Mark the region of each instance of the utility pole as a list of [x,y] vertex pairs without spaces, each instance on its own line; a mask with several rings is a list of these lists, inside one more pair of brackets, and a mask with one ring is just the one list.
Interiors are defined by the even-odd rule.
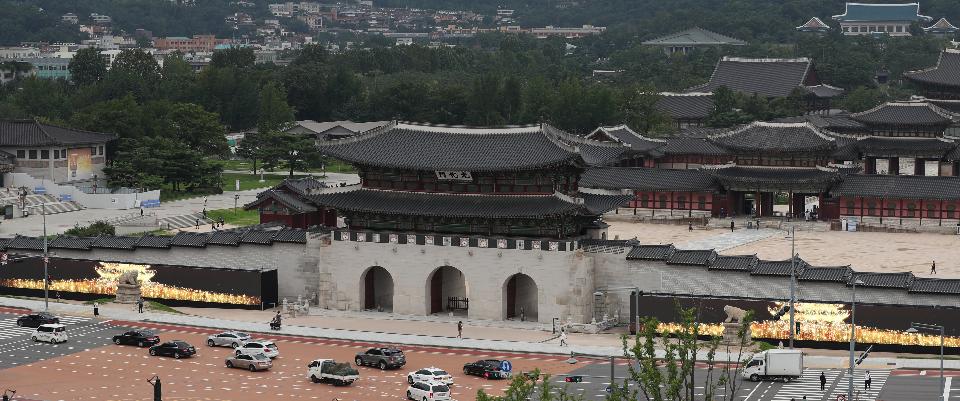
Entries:
[[851,320],[850,348],[848,380],[848,389],[847,400],[853,401],[854,376],[855,360],[854,358],[856,341],[855,337],[856,329],[855,313],[856,295],[856,286],[859,284],[865,284],[854,275],[852,286]]
[[796,266],[795,237],[795,225],[791,229],[791,264],[790,287],[790,315],[789,322],[790,326],[789,346],[790,350],[794,348],[795,330],[796,325],[795,320],[795,300]]
[[49,305],[49,290],[50,278],[48,270],[48,242],[46,229],[45,210],[45,202],[41,204],[43,227],[43,252],[44,282],[44,311],[47,312]]

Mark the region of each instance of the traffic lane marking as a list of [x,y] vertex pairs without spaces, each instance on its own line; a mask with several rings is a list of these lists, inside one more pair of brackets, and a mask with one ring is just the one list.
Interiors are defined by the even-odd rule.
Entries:
[[[149,383],[141,382],[157,374],[162,378],[165,396],[172,398],[199,398],[208,397],[241,401],[262,400],[264,396],[295,400],[329,399],[336,397],[342,400],[395,400],[404,398],[407,386],[406,375],[409,371],[428,366],[438,366],[454,375],[456,383],[452,390],[454,399],[472,399],[479,388],[499,396],[509,384],[509,380],[491,381],[461,374],[463,364],[478,359],[465,355],[457,356],[407,353],[407,366],[398,370],[381,371],[374,368],[358,368],[362,379],[347,388],[311,383],[306,377],[307,364],[315,358],[331,358],[344,362],[353,360],[358,349],[350,347],[326,346],[320,344],[278,341],[281,356],[274,360],[274,369],[264,372],[252,372],[224,367],[224,360],[233,350],[224,347],[209,348],[204,345],[206,336],[198,333],[173,333],[157,331],[162,340],[182,339],[198,347],[198,356],[179,360],[161,357],[150,357],[146,349],[130,346],[111,345],[5,370],[3,378],[17,384],[18,395],[39,399],[129,399],[150,397]],[[511,358],[516,372],[540,368],[544,373],[561,374],[570,370],[571,366],[561,361],[531,361]],[[52,373],[58,378],[53,384],[49,381]]]

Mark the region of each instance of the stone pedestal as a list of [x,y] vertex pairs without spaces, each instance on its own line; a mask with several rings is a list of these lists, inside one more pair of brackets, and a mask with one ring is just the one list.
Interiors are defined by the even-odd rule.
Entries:
[[[722,338],[724,344],[739,344],[740,340],[738,336],[738,333],[743,324],[732,322],[728,323],[724,322],[723,325],[724,329]],[[744,344],[749,344],[751,341],[751,335],[750,331],[749,326],[745,332]]]
[[141,290],[139,285],[134,285],[121,283],[118,284],[115,302],[125,304],[132,304],[136,303],[141,297]]

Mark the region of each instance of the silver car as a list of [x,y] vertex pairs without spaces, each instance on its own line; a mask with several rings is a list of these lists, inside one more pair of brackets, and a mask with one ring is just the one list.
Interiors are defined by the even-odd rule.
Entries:
[[260,370],[269,370],[272,366],[272,362],[270,358],[262,354],[254,354],[250,355],[244,354],[231,356],[225,359],[225,365],[229,368],[237,368],[246,369],[252,372]]
[[250,336],[246,333],[229,331],[216,334],[209,335],[207,341],[207,345],[211,347],[216,346],[228,346],[234,348],[244,345],[248,341],[250,340]]

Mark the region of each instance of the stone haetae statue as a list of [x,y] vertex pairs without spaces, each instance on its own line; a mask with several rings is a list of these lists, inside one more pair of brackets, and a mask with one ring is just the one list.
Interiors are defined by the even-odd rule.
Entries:
[[[723,309],[727,316],[723,323],[723,343],[728,344],[741,344],[740,331],[743,324],[747,311],[737,307],[729,305],[725,305]],[[748,326],[744,332],[743,344],[749,344],[751,341],[751,337],[750,328]]]
[[732,306],[726,304],[723,309],[727,316],[724,322],[726,323],[730,323],[735,321],[735,323],[742,323],[743,319],[745,318],[746,312],[745,310]]
[[124,272],[119,278],[117,288],[115,302],[119,303],[130,304],[136,303],[142,297],[140,283],[138,279],[138,272],[134,270],[130,270]]

